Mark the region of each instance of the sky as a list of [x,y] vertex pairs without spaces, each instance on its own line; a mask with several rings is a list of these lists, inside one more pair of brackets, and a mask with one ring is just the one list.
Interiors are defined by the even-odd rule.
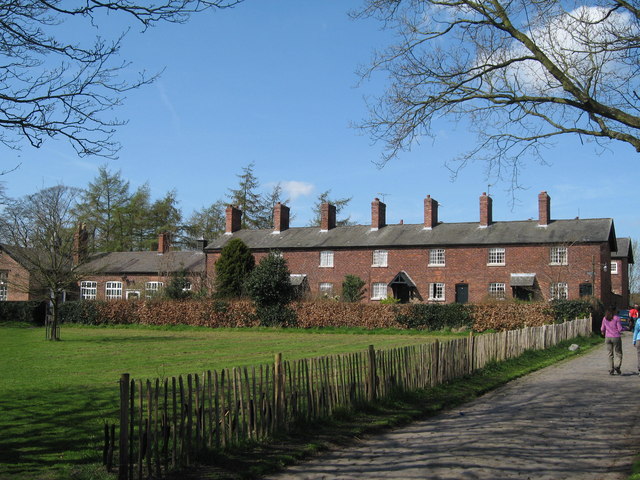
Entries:
[[[242,168],[252,163],[265,194],[280,182],[294,218],[291,226],[305,226],[313,215],[312,208],[319,194],[329,189],[333,198],[352,197],[346,212],[355,223],[368,224],[371,218],[371,202],[376,196],[387,204],[387,223],[423,223],[423,200],[427,194],[438,201],[440,222],[474,222],[479,220],[479,198],[485,191],[493,197],[493,221],[538,218],[537,195],[544,190],[551,196],[551,218],[614,218],[617,237],[640,238],[639,192],[636,188],[640,157],[631,147],[621,143],[604,149],[575,137],[562,140],[545,150],[545,165],[528,161],[520,173],[521,190],[512,191],[509,179],[500,182],[487,178],[483,162],[470,163],[453,179],[445,164],[473,146],[474,137],[463,124],[438,121],[435,138],[426,138],[382,167],[378,166],[384,147],[353,126],[367,117],[366,99],[383,93],[388,84],[382,74],[363,81],[355,72],[370,63],[375,50],[389,45],[394,35],[373,19],[351,19],[347,13],[361,4],[357,0],[247,0],[235,8],[198,14],[182,25],[164,24],[142,32],[134,25],[124,41],[120,57],[132,62],[132,71],[163,72],[156,83],[129,93],[115,115],[129,122],[118,130],[116,137],[122,146],[115,161],[97,157],[78,158],[70,147],[61,141],[48,141],[40,150],[26,146],[19,152],[1,149],[3,169],[21,166],[2,177],[8,196],[19,197],[56,184],[85,188],[102,166],[121,173],[134,189],[148,182],[153,200],[175,189],[184,217],[224,197],[230,187],[236,187]],[[114,18],[112,23],[101,25],[100,32],[104,36],[124,28]]]

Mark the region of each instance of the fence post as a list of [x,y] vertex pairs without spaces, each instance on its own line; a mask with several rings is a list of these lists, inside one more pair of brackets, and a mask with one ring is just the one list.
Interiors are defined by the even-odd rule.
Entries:
[[285,384],[284,373],[282,362],[282,354],[278,352],[275,356],[274,367],[274,384],[275,390],[274,394],[275,418],[275,425],[279,428],[284,421],[284,388]]
[[119,463],[118,480],[128,480],[129,464],[128,454],[129,450],[128,445],[129,421],[128,415],[129,411],[129,395],[130,381],[128,372],[121,375],[120,384],[120,427],[119,432],[120,436],[119,445]]
[[367,382],[368,384],[368,401],[370,402],[375,401],[376,397],[376,379],[377,375],[376,368],[376,357],[375,350],[373,345],[369,345],[368,350],[368,361],[369,365]]

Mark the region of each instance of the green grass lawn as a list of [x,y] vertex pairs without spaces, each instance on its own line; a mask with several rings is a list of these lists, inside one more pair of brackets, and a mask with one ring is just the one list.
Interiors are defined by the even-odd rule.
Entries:
[[101,433],[105,420],[113,421],[116,417],[119,376],[127,372],[134,378],[153,378],[215,370],[228,367],[270,363],[277,352],[289,360],[364,350],[371,344],[380,349],[432,341],[435,337],[426,333],[406,332],[377,332],[373,335],[364,331],[352,330],[309,331],[266,329],[228,329],[180,328],[164,329],[147,327],[111,328],[62,326],[60,342],[46,342],[44,328],[32,328],[22,325],[2,325],[0,332],[0,479],[69,479],[108,478],[99,464],[102,441]]

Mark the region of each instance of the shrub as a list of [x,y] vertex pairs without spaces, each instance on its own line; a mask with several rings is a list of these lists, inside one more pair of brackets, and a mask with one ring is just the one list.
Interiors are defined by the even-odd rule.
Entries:
[[239,239],[232,239],[222,248],[220,256],[215,265],[216,276],[215,280],[216,296],[220,298],[228,298],[239,297],[243,295],[243,288],[247,277],[253,269],[255,265],[255,260],[249,248]]
[[23,322],[39,325],[44,325],[46,313],[46,302],[32,301],[5,301],[0,303],[0,321]]
[[192,297],[192,292],[188,289],[190,286],[190,281],[185,270],[180,270],[182,271],[172,273],[171,278],[167,286],[165,287],[163,292],[165,297],[169,299],[180,300],[186,299]]
[[556,323],[560,323],[578,318],[589,318],[593,310],[593,306],[591,302],[587,300],[553,300],[550,304],[551,309],[554,320]]
[[259,306],[256,309],[256,316],[261,326],[271,327],[276,326],[289,327],[293,327],[297,326],[297,319],[296,312],[287,306],[282,304],[277,304],[273,305]]
[[355,275],[346,275],[344,280],[342,284],[342,297],[343,301],[348,302],[359,302],[364,296],[364,292],[365,282],[359,277]]
[[295,292],[290,280],[290,273],[287,267],[286,260],[281,256],[276,253],[272,252],[262,259],[257,267],[250,274],[245,284],[245,291],[258,307],[262,307],[288,304],[293,298]]
[[94,325],[106,323],[100,316],[98,306],[98,301],[92,301],[80,300],[78,301],[70,301],[62,304],[59,309],[59,313],[60,323],[72,323]]
[[409,309],[397,314],[396,321],[400,324],[413,329],[440,330],[447,328],[458,328],[464,326],[471,325],[473,321],[471,314],[472,311],[470,306],[459,304],[413,304]]

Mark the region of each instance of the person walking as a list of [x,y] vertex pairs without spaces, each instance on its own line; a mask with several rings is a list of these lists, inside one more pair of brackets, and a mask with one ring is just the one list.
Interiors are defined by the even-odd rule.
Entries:
[[620,319],[617,315],[614,315],[612,310],[608,309],[602,321],[601,330],[605,337],[605,344],[607,348],[609,363],[609,374],[612,375],[616,374],[621,375],[622,351],[621,335],[622,329],[622,325]]
[[640,375],[640,322],[637,321],[634,327],[633,334],[633,345],[636,347],[638,364],[637,365],[638,371]]
[[630,323],[631,323],[630,328],[635,328],[639,315],[640,317],[640,312],[638,309],[638,305],[634,303],[633,309],[632,307],[629,311]]

